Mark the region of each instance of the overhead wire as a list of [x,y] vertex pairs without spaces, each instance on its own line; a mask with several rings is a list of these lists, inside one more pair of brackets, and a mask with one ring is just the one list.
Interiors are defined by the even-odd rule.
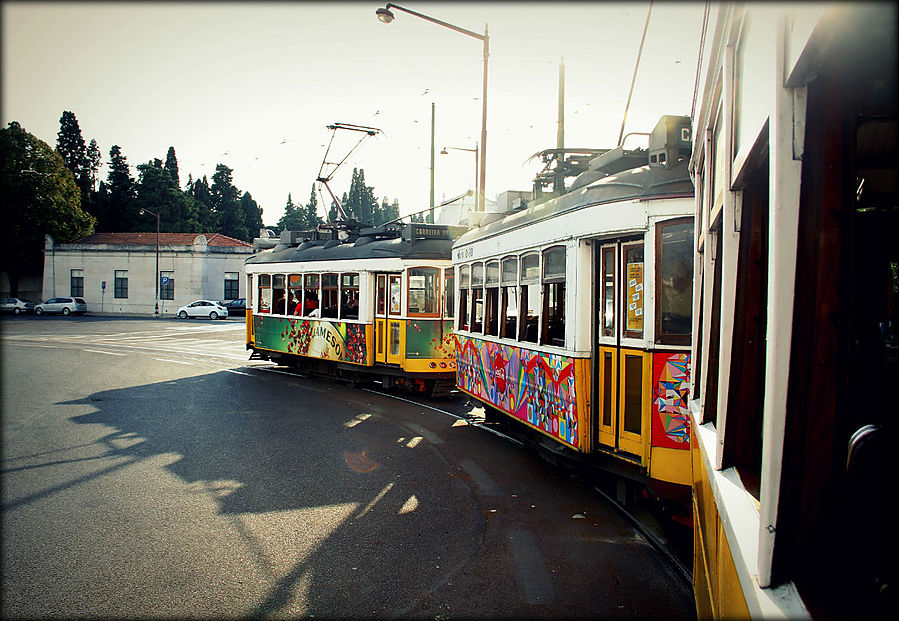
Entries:
[[703,18],[702,28],[695,75],[693,96],[692,100],[690,118],[693,119],[695,112],[696,103],[698,92],[699,80],[706,36],[710,6],[710,1],[706,0]]
[[621,145],[625,127],[626,120],[633,92],[640,61],[649,23],[652,10],[653,1],[650,0],[648,10],[639,47],[627,101],[623,117],[617,145]]

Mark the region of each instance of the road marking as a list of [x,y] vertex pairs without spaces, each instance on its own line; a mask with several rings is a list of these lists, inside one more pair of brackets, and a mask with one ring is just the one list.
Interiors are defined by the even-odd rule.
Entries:
[[225,371],[230,373],[237,374],[245,376],[251,376],[251,374],[231,369],[225,369]]
[[176,363],[186,365],[192,365],[195,363],[170,359],[154,358],[156,360],[160,361]]
[[509,545],[517,572],[516,576],[520,592],[528,604],[538,604],[547,605],[552,603],[554,592],[552,582],[541,555],[530,532],[523,530],[512,530],[509,534]]
[[83,349],[82,351],[102,354],[109,355],[120,356],[124,356],[128,354],[111,352],[106,351],[89,349]]
[[362,517],[372,509],[376,503],[380,501],[392,488],[395,484],[391,482],[386,485],[381,491],[354,519],[358,519]]

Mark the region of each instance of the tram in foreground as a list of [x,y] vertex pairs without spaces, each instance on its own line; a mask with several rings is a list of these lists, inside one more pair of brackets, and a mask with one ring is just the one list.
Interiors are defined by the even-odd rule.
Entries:
[[250,294],[246,318],[246,341],[255,358],[265,359],[313,374],[349,381],[379,380],[385,388],[401,386],[423,394],[438,395],[454,387],[455,361],[451,315],[454,286],[450,256],[452,242],[463,230],[457,227],[423,224],[395,224],[367,229],[354,222],[337,222],[306,232],[284,231],[278,245],[250,257],[245,264]]
[[897,6],[877,3],[780,6],[724,3],[710,6],[708,41],[694,130],[697,136],[690,165],[696,184],[693,375],[690,399],[694,488],[694,592],[700,618],[895,617],[896,442],[899,281],[897,162]]
[[[687,401],[689,380],[692,283],[693,187],[686,168],[692,144],[689,117],[664,116],[650,136],[648,149],[552,150],[543,153],[548,169],[535,181],[535,200],[522,210],[504,215],[489,214],[478,227],[461,236],[452,249],[457,291],[456,334],[457,387],[538,437],[549,449],[581,460],[585,455],[621,475],[620,481],[634,480],[683,493],[689,503],[690,465]],[[564,188],[564,175],[579,172],[569,188]],[[553,192],[541,192],[552,181]]]

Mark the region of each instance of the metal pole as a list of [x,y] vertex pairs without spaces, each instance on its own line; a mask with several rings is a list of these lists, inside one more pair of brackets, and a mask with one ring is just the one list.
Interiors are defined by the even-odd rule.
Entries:
[[435,188],[434,180],[435,174],[435,105],[432,101],[431,108],[431,131],[430,154],[430,209],[428,219],[428,223],[434,224]]
[[160,218],[158,214],[156,214],[156,254],[155,283],[155,306],[154,315],[158,317],[159,313],[159,279],[160,281],[159,272],[159,228]]
[[479,211],[483,212],[485,209],[485,199],[486,155],[487,133],[487,96],[488,74],[489,42],[488,28],[486,23],[483,40],[483,77],[482,100],[482,121],[480,147],[480,190],[478,198]]

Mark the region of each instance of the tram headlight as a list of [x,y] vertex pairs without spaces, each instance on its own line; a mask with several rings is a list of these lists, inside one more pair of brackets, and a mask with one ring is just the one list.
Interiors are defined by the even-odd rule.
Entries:
[[447,366],[446,362],[441,362],[440,365],[440,367],[444,369],[448,367]]

